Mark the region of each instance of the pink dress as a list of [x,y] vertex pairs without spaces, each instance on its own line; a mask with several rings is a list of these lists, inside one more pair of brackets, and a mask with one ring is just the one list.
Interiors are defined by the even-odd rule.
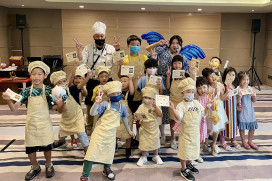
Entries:
[[[207,129],[207,125],[206,116],[202,117],[200,124],[200,142],[206,142],[204,141],[208,138]],[[209,97],[207,96],[199,96],[198,101],[199,99],[200,104],[205,108],[206,108],[209,100]]]

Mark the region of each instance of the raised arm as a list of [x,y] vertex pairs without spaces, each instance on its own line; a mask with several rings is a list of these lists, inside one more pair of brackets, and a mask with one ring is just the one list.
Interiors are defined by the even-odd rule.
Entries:
[[151,48],[152,49],[158,46],[161,46],[168,43],[167,42],[166,40],[161,40],[157,42],[147,46],[146,49],[146,51],[151,52]]
[[86,86],[86,84],[92,76],[92,71],[89,70],[87,74],[87,76],[88,77],[84,78],[84,80],[80,82],[77,86],[78,89],[82,89],[85,84]]
[[129,91],[130,95],[134,95],[135,91],[134,86],[134,84],[132,80],[132,75],[130,74],[128,75],[129,79]]
[[9,95],[5,92],[2,94],[2,98],[7,101],[7,103],[11,111],[13,112],[17,111],[21,104],[20,102],[13,103],[12,100],[11,100]]

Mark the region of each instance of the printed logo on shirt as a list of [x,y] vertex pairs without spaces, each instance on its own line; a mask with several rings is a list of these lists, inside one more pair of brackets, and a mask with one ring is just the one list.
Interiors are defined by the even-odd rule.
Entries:
[[187,110],[193,112],[198,111],[198,108],[196,107],[191,107]]

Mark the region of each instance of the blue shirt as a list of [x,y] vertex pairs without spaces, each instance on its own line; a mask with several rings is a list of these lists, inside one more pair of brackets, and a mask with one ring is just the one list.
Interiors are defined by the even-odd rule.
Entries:
[[[141,88],[142,90],[146,85],[146,76],[142,76],[139,80],[137,85],[138,87],[137,91],[141,92]],[[165,90],[165,86],[164,85],[163,80],[161,81],[162,87],[162,89]],[[148,77],[148,81],[149,79],[151,77]]]
[[[98,114],[99,114],[99,118],[98,119],[103,115],[108,106],[109,101],[108,103],[108,101],[103,101],[99,106],[97,110]],[[120,102],[119,103],[121,104],[121,108],[120,117],[128,117],[129,114],[124,104]],[[110,111],[111,110],[117,112],[119,112],[120,105],[118,104],[111,103]]]

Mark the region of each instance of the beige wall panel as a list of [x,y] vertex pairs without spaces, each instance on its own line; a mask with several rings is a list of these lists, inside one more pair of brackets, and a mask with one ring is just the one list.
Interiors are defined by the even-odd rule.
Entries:
[[176,31],[174,30],[183,29],[181,30],[192,29],[203,29],[207,30],[214,29],[219,29],[221,26],[221,15],[219,14],[207,14],[197,13],[193,13],[192,16],[188,16],[188,13],[171,13],[170,16],[170,34],[174,34],[172,33]]
[[9,62],[8,57],[9,59],[8,52],[8,48],[6,47],[0,47],[0,52],[1,62],[4,63],[8,64]]
[[271,32],[272,28],[272,13],[268,13],[267,15],[266,13],[267,25],[267,30],[270,30]]
[[251,46],[251,32],[247,31],[221,31],[221,48],[250,48]]
[[6,27],[7,25],[7,8],[3,7],[0,7],[0,28],[2,26]]
[[[267,49],[272,49],[272,29],[270,30],[268,30],[267,33],[267,38],[266,36],[267,40],[266,38],[267,44]],[[272,19],[272,18],[271,17],[271,19]],[[271,21],[271,23],[272,23],[272,22]]]
[[272,68],[266,67],[264,67],[263,70],[263,76],[264,82],[262,83],[265,83],[267,85],[272,86],[272,79],[268,79],[268,75],[272,76]]
[[42,57],[44,55],[62,55],[62,47],[30,47],[30,56],[32,56],[37,57],[35,56]]
[[8,42],[7,37],[7,27],[3,26],[4,27],[0,27],[0,47],[7,47],[7,40]]
[[272,68],[272,50],[268,49],[266,53],[265,61],[264,62],[264,66],[267,67]]
[[228,60],[229,60],[229,62],[228,66],[237,67],[244,66],[248,66],[248,68],[251,64],[249,60],[251,60],[250,54],[250,50],[248,49],[234,49],[230,48],[226,49],[227,48],[221,48],[220,53],[220,57],[224,66],[225,61]]
[[60,46],[58,47],[62,46],[62,33],[60,28],[30,28],[29,31],[29,42],[30,46],[44,46],[46,47],[51,46],[53,47]]

